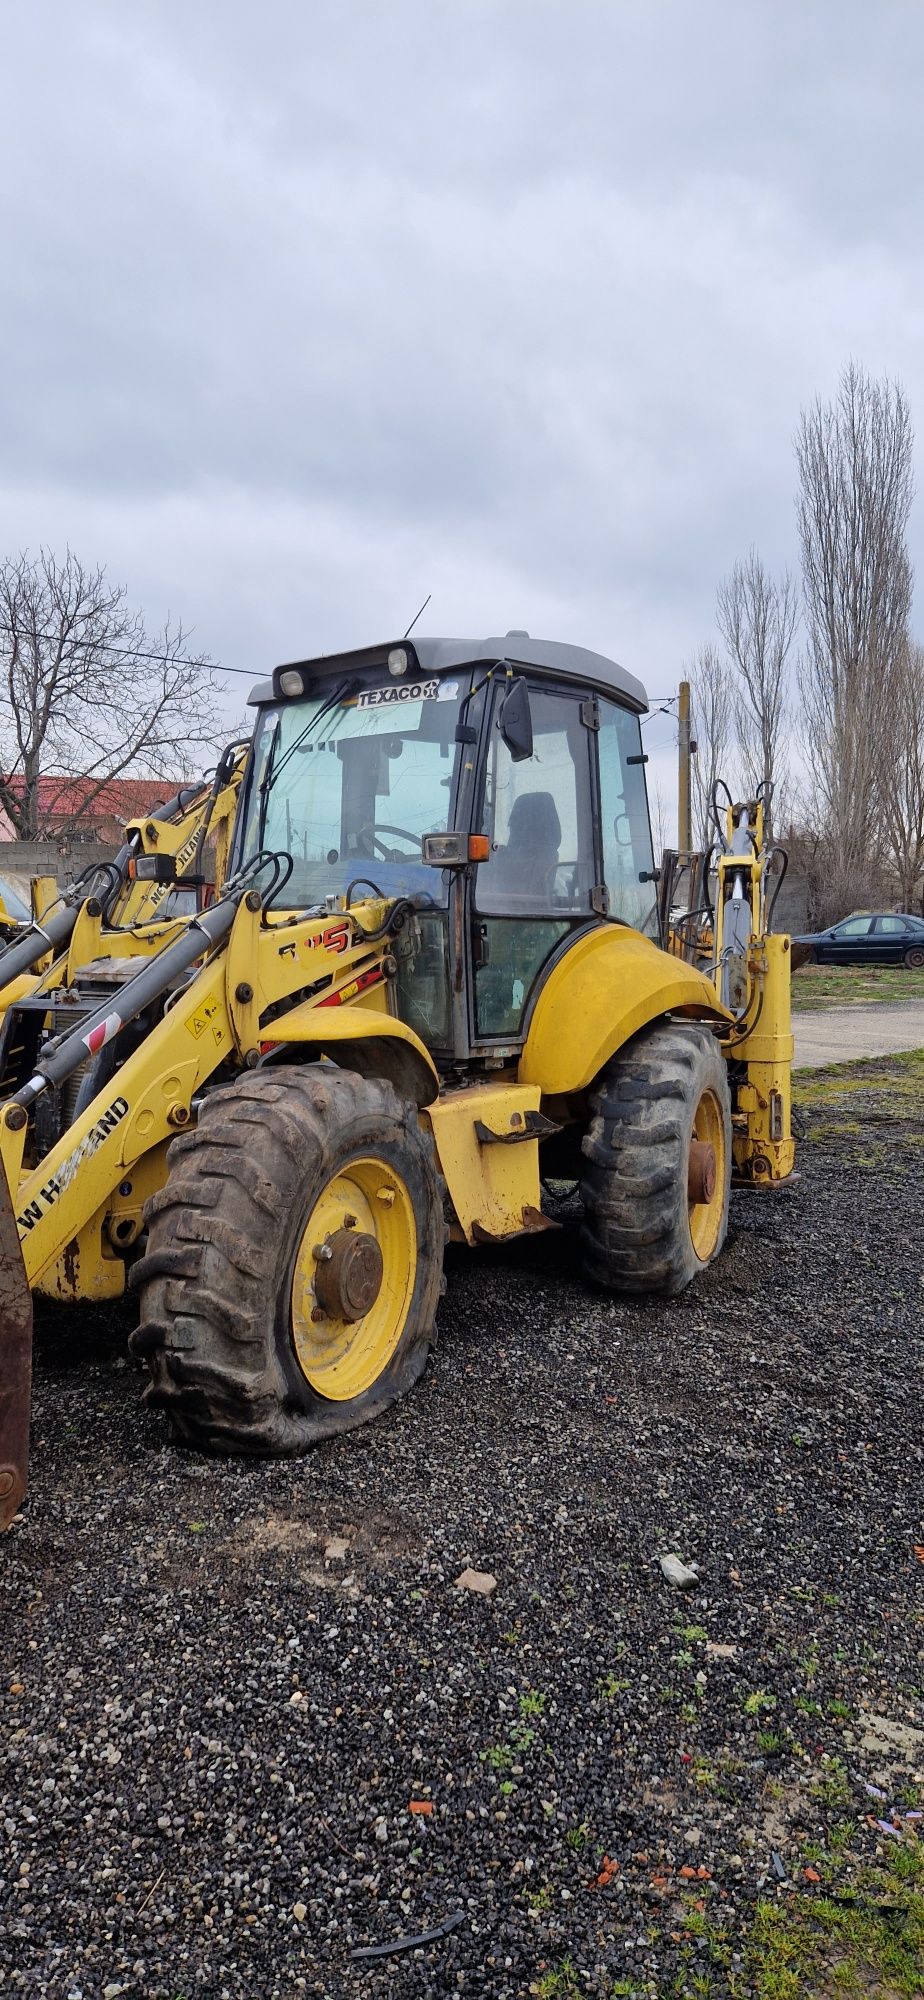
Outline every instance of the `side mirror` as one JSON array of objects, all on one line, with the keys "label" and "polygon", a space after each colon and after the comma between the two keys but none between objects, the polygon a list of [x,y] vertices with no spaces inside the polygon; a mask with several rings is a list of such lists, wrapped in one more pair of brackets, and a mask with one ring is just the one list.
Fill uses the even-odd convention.
[{"label": "side mirror", "polygon": [[527,682],[521,677],[516,677],[511,682],[499,708],[499,725],[502,738],[514,763],[531,758],[533,754],[533,735],[531,714]]}]

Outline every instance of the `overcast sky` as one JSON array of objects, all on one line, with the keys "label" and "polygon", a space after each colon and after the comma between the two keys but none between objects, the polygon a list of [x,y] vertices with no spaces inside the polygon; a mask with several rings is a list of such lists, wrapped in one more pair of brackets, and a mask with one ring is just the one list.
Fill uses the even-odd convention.
[{"label": "overcast sky", "polygon": [[[69,543],[128,587],[153,622],[170,607],[224,666],[264,671],[273,661],[399,634],[429,590],[423,630],[480,634],[520,627],[612,652],[657,695],[675,687],[683,661],[712,630],[715,582],[753,540],[771,564],[795,563],[792,436],[801,403],[832,392],[847,358],[903,379],[924,441],[924,282],[920,113],[924,11],[914,0],[722,0],[261,0],[34,1],[5,11],[1,81],[0,549]],[[671,726],[651,724],[663,782]],[[229,680],[228,719],[238,720],[246,680]],[[923,502],[912,526],[919,566]]]}]

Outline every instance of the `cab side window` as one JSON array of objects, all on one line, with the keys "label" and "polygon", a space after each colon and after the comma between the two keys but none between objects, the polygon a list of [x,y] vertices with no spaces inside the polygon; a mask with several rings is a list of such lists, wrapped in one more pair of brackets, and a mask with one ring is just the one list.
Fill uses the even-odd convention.
[{"label": "cab side window", "polygon": [[599,703],[600,726],[598,735],[604,879],[609,899],[609,915],[649,935],[657,936],[657,884],[651,879],[654,866],[639,716],[603,698]]}]

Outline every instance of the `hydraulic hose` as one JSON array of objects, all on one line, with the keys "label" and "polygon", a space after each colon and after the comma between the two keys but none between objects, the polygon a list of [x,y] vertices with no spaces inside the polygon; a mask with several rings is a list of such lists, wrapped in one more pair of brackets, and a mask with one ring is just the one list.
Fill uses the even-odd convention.
[{"label": "hydraulic hose", "polygon": [[31,970],[39,959],[48,952],[57,953],[69,940],[74,928],[82,899],[63,900],[47,917],[44,923],[34,922],[23,936],[9,945],[0,954],[0,986],[4,986],[20,975]]},{"label": "hydraulic hose", "polygon": [[69,1033],[46,1044],[33,1076],[9,1101],[27,1108],[50,1086],[62,1084],[86,1059],[87,1053],[94,1055],[124,1027],[167,990],[172,980],[225,938],[232,926],[240,898],[246,891],[242,883],[237,895],[215,904],[192,920],[181,936],[165,947],[121,988],[117,1010],[107,1001]]}]

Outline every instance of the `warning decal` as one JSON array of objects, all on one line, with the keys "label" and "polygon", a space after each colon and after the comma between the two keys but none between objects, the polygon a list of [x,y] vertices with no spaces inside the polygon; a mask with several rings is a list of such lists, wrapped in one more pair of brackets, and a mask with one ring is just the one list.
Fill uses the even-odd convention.
[{"label": "warning decal", "polygon": [[219,1012],[219,1001],[213,997],[205,1001],[191,1014],[186,1018],[185,1025],[188,1031],[197,1039],[205,1032],[210,1023]]}]

